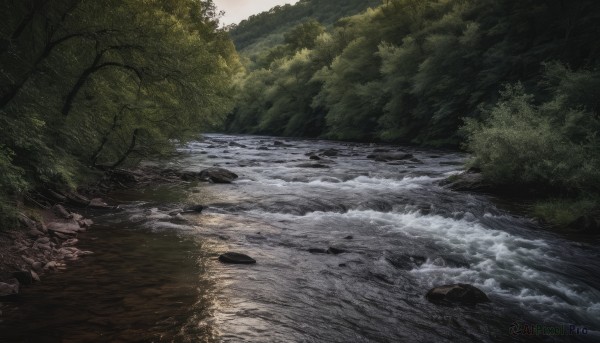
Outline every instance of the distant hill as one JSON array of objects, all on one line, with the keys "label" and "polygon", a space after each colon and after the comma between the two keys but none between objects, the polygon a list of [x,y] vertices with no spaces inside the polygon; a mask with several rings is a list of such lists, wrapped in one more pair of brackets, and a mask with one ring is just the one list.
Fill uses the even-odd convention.
[{"label": "distant hill", "polygon": [[246,54],[272,47],[283,42],[283,34],[288,30],[296,25],[309,19],[315,19],[325,26],[330,26],[341,18],[359,13],[367,8],[379,5],[382,0],[301,0],[293,5],[288,4],[281,6],[277,6],[268,11],[250,17],[231,29],[230,34],[238,50]]}]

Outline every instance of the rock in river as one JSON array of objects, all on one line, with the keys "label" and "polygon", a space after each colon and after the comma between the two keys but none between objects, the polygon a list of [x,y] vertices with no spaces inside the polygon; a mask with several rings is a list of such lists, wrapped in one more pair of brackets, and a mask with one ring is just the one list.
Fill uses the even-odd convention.
[{"label": "rock in river", "polygon": [[406,160],[410,159],[414,157],[412,154],[408,153],[381,153],[379,154],[372,154],[367,156],[367,158],[372,159],[374,159],[378,161],[395,161]]},{"label": "rock in river", "polygon": [[17,295],[19,292],[19,283],[16,279],[12,279],[4,283],[5,282],[0,282],[0,299],[4,297],[11,297]]},{"label": "rock in river", "polygon": [[490,301],[486,294],[484,292],[473,286],[468,284],[456,284],[452,285],[445,285],[431,289],[426,295],[426,299],[433,303],[440,304],[449,304],[472,305]]},{"label": "rock in river", "polygon": [[219,260],[224,263],[235,264],[255,264],[256,260],[246,255],[238,253],[233,252],[229,252],[219,256]]},{"label": "rock in river", "polygon": [[302,168],[307,168],[322,169],[329,168],[329,166],[323,164],[317,163],[303,163],[298,165],[295,167]]},{"label": "rock in river", "polygon": [[181,213],[200,213],[203,211],[204,207],[205,206],[199,205],[192,205],[185,207]]},{"label": "rock in river", "polygon": [[334,247],[329,247],[329,249],[327,251],[328,254],[339,255],[337,254],[345,253],[346,251],[346,250]]},{"label": "rock in river", "polygon": [[230,183],[234,180],[238,178],[238,175],[228,170],[221,168],[214,167],[203,170],[198,173],[194,172],[185,172],[181,174],[181,179],[188,181],[195,180],[208,181],[214,183]]},{"label": "rock in river", "polygon": [[228,170],[221,168],[207,168],[209,169],[202,170],[199,175],[201,179],[202,178],[214,183],[230,183],[239,177],[238,175]]}]

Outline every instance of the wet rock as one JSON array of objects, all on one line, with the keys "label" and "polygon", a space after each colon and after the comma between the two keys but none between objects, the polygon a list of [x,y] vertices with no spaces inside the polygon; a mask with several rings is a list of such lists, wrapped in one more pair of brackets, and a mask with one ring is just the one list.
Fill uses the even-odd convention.
[{"label": "wet rock", "polygon": [[78,239],[74,238],[72,238],[67,240],[63,242],[62,242],[61,246],[65,247],[72,246],[76,245],[78,243]]},{"label": "wet rock", "polygon": [[50,238],[48,237],[42,237],[38,239],[37,238],[36,243],[41,244],[45,244],[50,242]]},{"label": "wet rock", "polygon": [[58,202],[66,202],[67,200],[67,198],[63,195],[53,190],[49,189],[48,188],[45,192],[49,197]]},{"label": "wet rock", "polygon": [[36,222],[32,220],[24,215],[20,214],[18,217],[18,220],[22,227],[24,227],[30,229],[30,230],[37,229],[37,227]]},{"label": "wet rock", "polygon": [[203,211],[204,207],[205,206],[199,205],[193,205],[185,207],[181,213],[200,213]]},{"label": "wet rock", "polygon": [[19,284],[24,285],[31,285],[33,282],[32,274],[28,271],[18,271],[12,273],[12,276],[19,281]]},{"label": "wet rock", "polygon": [[35,263],[35,259],[34,261],[33,259],[26,256],[21,256],[22,260],[29,264],[29,265],[33,265]]},{"label": "wet rock", "polygon": [[412,158],[408,160],[414,163],[422,164],[424,163],[420,160],[416,158]]},{"label": "wet rock", "polygon": [[426,295],[426,299],[435,304],[450,304],[469,305],[473,305],[490,301],[486,294],[484,292],[473,286],[468,284],[455,284],[451,285],[445,285],[431,289]]},{"label": "wet rock", "polygon": [[32,264],[32,268],[37,271],[41,271],[43,270],[43,266],[42,262],[35,262]]},{"label": "wet rock", "polygon": [[57,262],[53,261],[51,261],[47,263],[46,264],[43,268],[44,270],[55,269],[56,269],[58,265]]},{"label": "wet rock", "polygon": [[347,267],[347,264],[343,263],[341,263],[337,265],[339,266],[337,267]]},{"label": "wet rock", "polygon": [[90,219],[84,219],[77,221],[77,222],[80,228],[89,228],[93,225],[93,221]]},{"label": "wet rock", "polygon": [[5,282],[0,282],[0,299],[3,298],[13,297],[19,294],[19,284],[18,280],[14,279],[12,279]]},{"label": "wet rock", "polygon": [[280,141],[274,141],[273,144],[274,146],[285,147],[291,147],[292,145],[284,143]]},{"label": "wet rock", "polygon": [[231,141],[230,143],[229,141],[229,146],[234,147],[246,148],[247,146],[244,145],[236,142]]},{"label": "wet rock", "polygon": [[296,167],[301,168],[309,168],[320,169],[331,168],[328,166],[323,164],[317,163],[304,163],[296,166]]},{"label": "wet rock", "polygon": [[36,225],[36,229],[41,232],[45,234],[48,233],[47,225],[42,222],[37,222]]},{"label": "wet rock", "polygon": [[423,265],[427,261],[426,257],[414,255],[396,255],[385,258],[389,263],[396,268],[406,270],[410,270],[414,268]]},{"label": "wet rock", "polygon": [[389,161],[393,161],[408,160],[413,158],[415,157],[411,154],[407,153],[382,153],[378,154],[372,154],[367,156],[367,158],[377,160],[375,161],[380,161],[384,162]]},{"label": "wet rock", "polygon": [[257,148],[257,150],[266,151],[271,150],[267,147],[265,146],[261,146]]},{"label": "wet rock", "polygon": [[255,264],[256,260],[244,254],[233,252],[229,252],[219,256],[219,261],[230,264]]},{"label": "wet rock", "polygon": [[335,157],[338,156],[339,152],[338,150],[334,149],[329,149],[322,151],[321,154],[323,156],[331,157]]},{"label": "wet rock", "polygon": [[336,255],[341,254],[346,252],[346,250],[334,247],[330,247],[327,251],[328,254],[332,254]]},{"label": "wet rock", "polygon": [[581,216],[567,226],[571,230],[579,233],[590,234],[600,234],[600,227],[599,223],[597,219],[590,215]]},{"label": "wet rock", "polygon": [[347,236],[343,238],[347,240],[352,240],[354,237],[351,235]]},{"label": "wet rock", "polygon": [[204,170],[199,173],[199,177],[204,180],[214,183],[230,183],[239,177],[238,175],[232,172],[222,168],[209,168]]},{"label": "wet rock", "polygon": [[326,249],[316,248],[309,248],[308,251],[309,252],[312,254],[327,254],[327,250]]},{"label": "wet rock", "polygon": [[61,232],[52,232],[53,235],[60,239],[65,240],[69,239],[70,237],[68,235],[60,233]]},{"label": "wet rock", "polygon": [[90,199],[87,198],[75,192],[69,192],[65,194],[65,195],[67,199],[71,204],[83,207],[87,207],[90,203]]},{"label": "wet rock", "polygon": [[313,155],[308,158],[311,160],[321,160],[321,158],[319,156]]},{"label": "wet rock", "polygon": [[88,206],[92,208],[101,209],[106,209],[111,207],[100,198],[93,198],[95,199],[91,199],[90,202]]},{"label": "wet rock", "polygon": [[69,219],[73,218],[73,215],[62,206],[63,205],[57,204],[53,206],[52,209],[56,216],[63,219]]},{"label": "wet rock", "polygon": [[74,235],[79,232],[85,230],[78,225],[79,224],[69,223],[63,223],[53,222],[48,225],[48,230],[55,234],[70,235]]},{"label": "wet rock", "polygon": [[33,237],[37,237],[44,236],[44,233],[41,232],[36,229],[33,229],[28,232],[29,237],[30,236]]}]

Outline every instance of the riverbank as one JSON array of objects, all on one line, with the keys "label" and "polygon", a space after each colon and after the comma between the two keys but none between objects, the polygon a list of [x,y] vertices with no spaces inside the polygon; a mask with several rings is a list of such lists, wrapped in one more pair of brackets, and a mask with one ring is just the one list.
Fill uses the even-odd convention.
[{"label": "riverbank", "polygon": [[462,173],[451,176],[441,182],[442,185],[456,191],[477,193],[490,195],[496,197],[500,203],[508,204],[509,208],[518,214],[528,216],[537,220],[542,225],[550,230],[562,233],[581,235],[600,235],[600,202],[597,196],[560,196],[531,187],[522,186],[500,185],[495,184],[486,179],[484,175],[477,171],[467,170]]},{"label": "riverbank", "polygon": [[[184,172],[147,165],[133,170],[116,169],[108,171],[94,183],[81,187],[76,191],[58,191],[49,189],[29,196],[29,202],[38,206],[34,207],[21,207],[19,217],[19,227],[0,231],[0,300],[14,298],[18,295],[22,287],[26,287],[40,281],[45,274],[60,270],[64,270],[69,262],[75,261],[94,252],[77,249],[78,234],[85,232],[93,227],[94,222],[80,213],[116,212],[120,211],[118,204],[106,204],[102,198],[111,192],[139,187],[159,186],[165,184],[190,181],[205,181],[215,183],[229,183],[238,176],[220,168],[211,168],[198,172]],[[187,212],[202,212],[202,206],[192,205],[174,212],[174,215]]]},{"label": "riverbank", "polygon": [[[98,210],[113,210],[99,198],[88,200],[87,208],[69,205],[65,196],[66,204],[54,203],[49,209],[33,208],[22,208],[19,217],[19,228],[5,229],[0,232],[0,300],[17,297],[22,287],[27,287],[41,280],[45,274],[64,269],[69,262],[75,261],[94,252],[77,249],[78,235],[90,229],[93,225],[93,221],[80,214],[91,208]],[[86,201],[86,198],[76,193],[70,193],[69,196],[76,196],[78,201]],[[57,192],[56,196],[63,196]]]}]

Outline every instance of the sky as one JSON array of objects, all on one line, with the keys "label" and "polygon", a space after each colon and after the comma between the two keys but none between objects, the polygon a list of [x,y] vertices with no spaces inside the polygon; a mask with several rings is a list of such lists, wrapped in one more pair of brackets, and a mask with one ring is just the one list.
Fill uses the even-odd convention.
[{"label": "sky", "polygon": [[220,20],[222,24],[227,25],[234,23],[236,24],[245,19],[251,15],[266,11],[278,5],[282,5],[288,3],[292,4],[298,1],[296,0],[213,0],[219,10],[222,10],[226,12],[224,17]]}]

